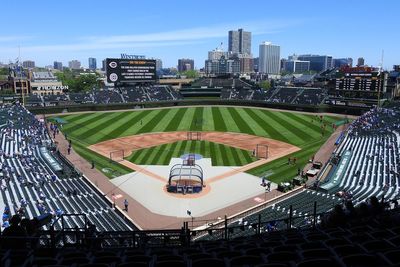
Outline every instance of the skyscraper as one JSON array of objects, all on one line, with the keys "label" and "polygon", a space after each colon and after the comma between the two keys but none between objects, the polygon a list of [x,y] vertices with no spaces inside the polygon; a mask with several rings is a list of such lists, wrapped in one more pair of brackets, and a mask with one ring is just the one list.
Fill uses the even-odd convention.
[{"label": "skyscraper", "polygon": [[97,66],[96,58],[89,58],[88,61],[89,65],[89,69],[94,70],[98,67]]},{"label": "skyscraper", "polygon": [[326,70],[331,68],[335,65],[333,65],[333,60],[332,56],[324,55],[312,55],[309,54],[305,55],[299,55],[297,60],[308,61],[310,62],[310,70],[313,71],[317,71],[317,72]]},{"label": "skyscraper", "polygon": [[178,71],[181,72],[187,71],[189,70],[193,70],[194,68],[194,60],[192,59],[179,59],[178,62]]},{"label": "skyscraper", "polygon": [[54,69],[62,71],[63,70],[63,66],[62,62],[54,61],[53,67]]},{"label": "skyscraper", "polygon": [[359,57],[357,61],[357,66],[359,67],[360,66],[364,66],[365,65],[365,61],[363,57]]},{"label": "skyscraper", "polygon": [[24,60],[22,64],[24,68],[35,68],[35,61],[29,60],[26,60],[25,62]]},{"label": "skyscraper", "polygon": [[276,45],[274,45],[270,42],[264,42],[259,45],[259,72],[267,74],[279,74],[280,72],[280,46]]},{"label": "skyscraper", "polygon": [[68,65],[70,69],[80,69],[81,67],[81,62],[78,60],[72,60],[71,62],[70,60]]},{"label": "skyscraper", "polygon": [[232,53],[241,54],[246,54],[251,55],[251,32],[243,31],[243,29],[238,29],[238,31],[236,31],[232,30],[228,32],[228,51]]}]

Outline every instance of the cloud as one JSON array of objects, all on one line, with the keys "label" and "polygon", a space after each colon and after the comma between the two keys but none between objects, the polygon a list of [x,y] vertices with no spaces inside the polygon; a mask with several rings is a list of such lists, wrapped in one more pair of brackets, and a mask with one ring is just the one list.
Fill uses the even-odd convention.
[{"label": "cloud", "polygon": [[0,36],[0,43],[6,43],[20,41],[30,39],[33,37],[31,36]]}]

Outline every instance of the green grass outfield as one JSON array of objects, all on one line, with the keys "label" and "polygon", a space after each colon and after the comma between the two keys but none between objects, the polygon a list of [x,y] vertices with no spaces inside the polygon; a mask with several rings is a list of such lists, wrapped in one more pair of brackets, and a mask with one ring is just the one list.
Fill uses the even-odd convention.
[{"label": "green grass outfield", "polygon": [[277,182],[290,179],[296,174],[297,168],[311,157],[327,139],[332,131],[331,124],[342,118],[324,116],[323,122],[327,125],[325,134],[321,137],[321,123],[316,120],[316,115],[309,115],[293,112],[283,112],[254,108],[228,107],[208,107],[171,108],[148,110],[109,112],[81,113],[57,116],[68,122],[62,125],[62,131],[67,134],[67,137],[72,139],[74,148],[85,158],[90,161],[94,158],[97,168],[112,168],[122,174],[131,172],[113,163],[110,167],[107,159],[87,149],[87,146],[103,141],[119,137],[151,132],[184,131],[206,131],[237,132],[266,137],[286,142],[302,148],[302,150],[293,154],[299,156],[298,166],[288,166],[280,163],[288,159],[276,160],[249,172],[258,175],[264,175],[267,171],[270,175],[270,179]]},{"label": "green grass outfield", "polygon": [[143,149],[135,151],[132,155],[127,158],[130,161],[136,164],[143,165],[168,165],[172,157],[177,158],[184,154],[191,153],[199,154],[206,158],[211,158],[212,164],[214,166],[239,166],[246,165],[258,159],[252,157],[249,151],[207,141],[180,141],[176,142]]}]

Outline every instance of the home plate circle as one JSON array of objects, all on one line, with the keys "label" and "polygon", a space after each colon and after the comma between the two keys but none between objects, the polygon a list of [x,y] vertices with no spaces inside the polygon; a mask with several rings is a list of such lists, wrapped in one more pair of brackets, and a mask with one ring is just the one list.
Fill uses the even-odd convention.
[{"label": "home plate circle", "polygon": [[262,198],[258,197],[257,197],[253,199],[255,200],[253,201],[260,203],[264,201]]}]

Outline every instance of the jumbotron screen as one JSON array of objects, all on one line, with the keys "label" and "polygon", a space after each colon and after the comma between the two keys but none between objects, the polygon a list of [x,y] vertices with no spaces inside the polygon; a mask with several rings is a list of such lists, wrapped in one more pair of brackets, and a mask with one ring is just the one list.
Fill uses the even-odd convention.
[{"label": "jumbotron screen", "polygon": [[106,58],[106,65],[107,81],[110,83],[124,83],[147,82],[156,82],[156,60],[140,59],[118,59]]}]

